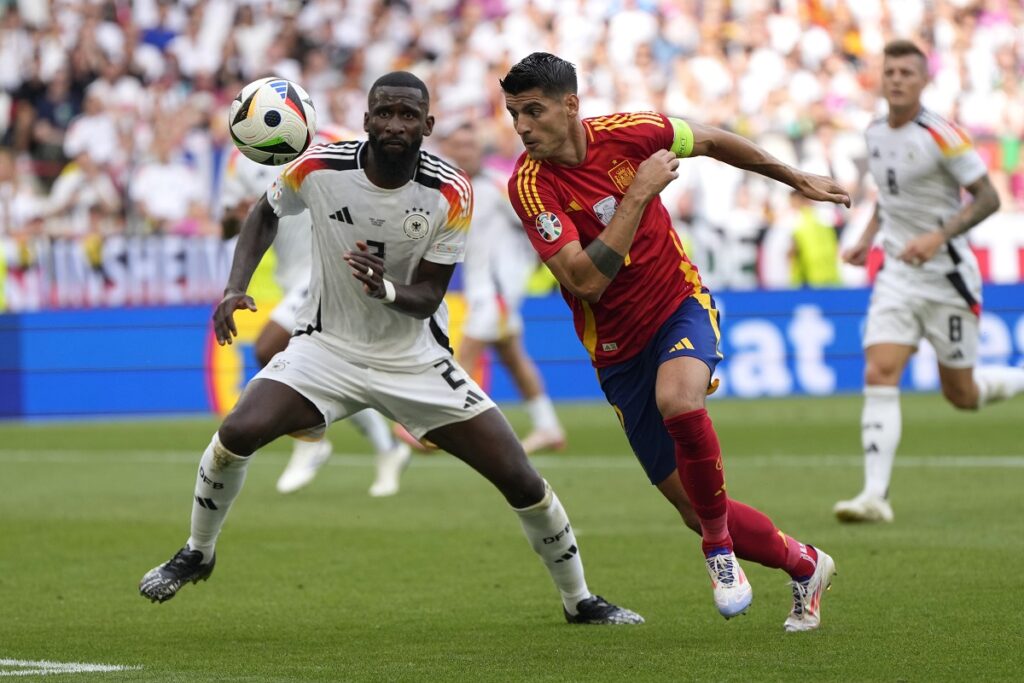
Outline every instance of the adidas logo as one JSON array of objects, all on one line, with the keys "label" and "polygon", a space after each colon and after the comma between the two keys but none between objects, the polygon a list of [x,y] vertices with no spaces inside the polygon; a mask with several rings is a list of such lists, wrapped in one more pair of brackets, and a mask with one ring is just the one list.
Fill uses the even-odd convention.
[{"label": "adidas logo", "polygon": [[694,346],[689,339],[684,337],[672,347],[668,350],[670,351],[694,350]]},{"label": "adidas logo", "polygon": [[199,505],[210,510],[217,510],[218,508],[210,498],[202,498],[198,496],[195,496],[195,500],[199,503]]},{"label": "adidas logo", "polygon": [[482,397],[470,389],[467,393],[463,408],[463,409],[467,409],[472,406],[484,400]]},{"label": "adidas logo", "polygon": [[949,359],[952,360],[961,360],[965,357],[961,349],[957,348],[950,354]]},{"label": "adidas logo", "polygon": [[353,220],[349,212],[348,207],[344,207],[329,216],[332,219],[345,223],[350,224],[354,224]]},{"label": "adidas logo", "polygon": [[559,559],[555,560],[555,563],[559,563],[571,560],[575,556],[578,554],[578,549],[576,545],[571,545],[567,552],[562,555]]},{"label": "adidas logo", "polygon": [[865,454],[879,454],[880,450],[876,443],[870,443],[865,450]]}]

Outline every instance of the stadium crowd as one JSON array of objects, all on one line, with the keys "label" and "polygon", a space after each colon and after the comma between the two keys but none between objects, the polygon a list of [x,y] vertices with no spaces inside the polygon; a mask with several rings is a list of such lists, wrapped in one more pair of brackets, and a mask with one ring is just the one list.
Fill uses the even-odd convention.
[{"label": "stadium crowd", "polygon": [[[441,129],[469,116],[482,122],[494,166],[509,168],[520,150],[496,83],[512,63],[533,50],[550,51],[578,64],[585,114],[651,109],[728,128],[754,139],[783,160],[815,172],[831,174],[851,190],[856,206],[869,206],[873,189],[865,176],[864,128],[885,109],[878,94],[882,45],[893,37],[913,37],[929,50],[932,82],[924,96],[925,105],[969,130],[990,169],[1006,210],[1024,211],[1024,91],[1024,6],[1015,0],[262,0],[55,0],[0,0],[0,235],[219,234],[219,189],[233,149],[227,130],[227,108],[244,83],[270,73],[297,81],[311,93],[321,121],[361,131],[366,89],[381,72],[405,68],[424,78],[435,95],[432,107]],[[702,246],[784,239],[798,249],[800,229],[835,235],[857,214],[804,204],[781,189],[724,165],[701,159],[682,165],[683,176],[662,195],[679,228],[699,254]],[[831,284],[835,272],[801,273],[804,283]],[[745,285],[741,278],[717,285]]]}]

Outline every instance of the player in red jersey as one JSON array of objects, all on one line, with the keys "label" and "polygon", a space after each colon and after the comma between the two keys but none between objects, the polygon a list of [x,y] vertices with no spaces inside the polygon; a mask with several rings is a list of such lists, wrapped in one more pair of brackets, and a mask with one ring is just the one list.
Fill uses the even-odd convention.
[{"label": "player in red jersey", "polygon": [[719,442],[705,408],[705,395],[715,389],[712,372],[720,359],[718,317],[713,298],[685,253],[658,194],[677,175],[678,159],[702,154],[783,182],[810,199],[849,205],[849,195],[830,178],[808,174],[785,165],[745,139],[722,130],[648,112],[580,119],[575,69],[570,63],[548,53],[534,53],[513,66],[501,83],[507,108],[526,149],[509,181],[509,196],[535,249],[559,281],[574,316],[576,331],[591,357],[602,386],[650,480],[677,509],[688,525],[700,534],[718,611],[728,619],[747,610],[753,596],[736,556],[788,571],[793,580],[794,606],[784,625],[787,631],[811,630],[820,624],[820,599],[836,569],[831,557],[782,533],[765,514],[727,498]]}]

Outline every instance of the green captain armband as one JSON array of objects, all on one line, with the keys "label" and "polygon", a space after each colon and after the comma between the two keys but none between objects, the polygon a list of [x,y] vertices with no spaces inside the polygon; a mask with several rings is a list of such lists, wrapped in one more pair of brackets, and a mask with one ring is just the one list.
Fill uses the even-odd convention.
[{"label": "green captain armband", "polygon": [[681,119],[669,117],[674,133],[673,141],[669,150],[678,158],[683,158],[688,157],[692,154],[694,146],[694,138],[693,133],[688,123]]}]

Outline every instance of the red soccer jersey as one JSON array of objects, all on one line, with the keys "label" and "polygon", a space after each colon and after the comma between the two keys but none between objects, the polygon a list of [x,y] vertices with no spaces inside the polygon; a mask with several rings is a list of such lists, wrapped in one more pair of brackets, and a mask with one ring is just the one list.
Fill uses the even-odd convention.
[{"label": "red soccer jersey", "polygon": [[[545,262],[575,239],[585,248],[605,229],[636,173],[637,167],[654,152],[672,147],[674,129],[666,117],[653,111],[583,119],[588,142],[585,160],[577,166],[569,167],[531,159],[526,152],[519,158],[508,185],[510,198],[534,247]],[[689,295],[701,292],[702,284],[696,267],[689,261],[663,204],[657,196],[646,208],[624,264],[596,305],[587,303],[562,288],[563,296],[573,311],[576,332],[597,368],[619,363],[641,352],[661,325]]]}]

